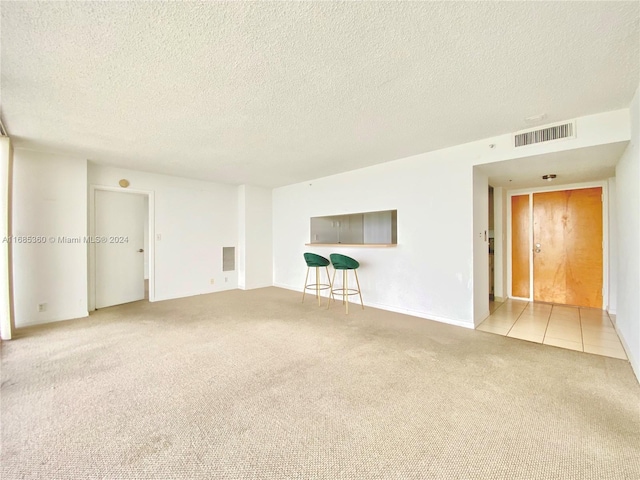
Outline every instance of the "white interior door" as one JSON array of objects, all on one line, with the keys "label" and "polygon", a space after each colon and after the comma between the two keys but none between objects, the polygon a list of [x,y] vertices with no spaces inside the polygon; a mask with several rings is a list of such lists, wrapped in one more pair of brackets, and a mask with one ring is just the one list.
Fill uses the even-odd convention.
[{"label": "white interior door", "polygon": [[144,299],[144,224],[146,217],[145,196],[140,194],[95,190],[95,264],[96,308],[101,308]]}]

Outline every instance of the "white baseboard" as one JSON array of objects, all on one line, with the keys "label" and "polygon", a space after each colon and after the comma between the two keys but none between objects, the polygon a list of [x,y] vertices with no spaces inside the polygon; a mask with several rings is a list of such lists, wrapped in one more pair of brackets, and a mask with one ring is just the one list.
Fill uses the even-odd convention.
[{"label": "white baseboard", "polygon": [[89,311],[82,311],[84,312],[79,312],[69,315],[65,315],[64,317],[60,318],[49,319],[41,321],[28,321],[20,324],[16,324],[15,329],[23,328],[32,326],[41,325],[52,323],[89,317]]},{"label": "white baseboard", "polygon": [[488,310],[482,314],[479,318],[479,320],[476,324],[474,317],[474,328],[481,324],[482,322],[488,318],[491,314],[490,310]]},{"label": "white baseboard", "polygon": [[274,282],[273,286],[276,287],[285,289],[295,291],[302,293],[303,288],[296,286],[291,286],[291,285]]},{"label": "white baseboard", "polygon": [[629,361],[629,362],[638,382],[640,383],[640,366],[639,361],[640,359],[636,359],[633,355],[630,354],[631,350],[624,337],[619,330],[617,325],[614,323],[614,327]]},{"label": "white baseboard", "polygon": [[[475,329],[475,326],[467,321],[445,317],[424,312],[380,303],[363,301],[365,306],[408,315],[438,322],[471,329]],[[273,286],[302,293],[302,288],[295,286],[278,283],[274,283]],[[329,293],[321,293],[322,297],[327,297]]]},{"label": "white baseboard", "polygon": [[152,303],[155,302],[185,298],[201,295],[205,295],[239,289],[234,284],[233,286],[223,287],[209,290],[205,290],[198,292],[185,292],[178,294],[174,295],[162,296],[156,294],[155,298],[152,300],[148,300]]},{"label": "white baseboard", "polygon": [[476,327],[471,323],[457,319],[453,319],[425,312],[382,304],[365,302],[365,306],[368,306],[385,310],[417,317],[438,322],[466,328],[473,329]]},{"label": "white baseboard", "polygon": [[271,283],[267,284],[263,284],[253,285],[248,286],[244,285],[245,286],[238,286],[238,289],[243,290],[252,290],[257,289],[270,287],[275,286]]}]

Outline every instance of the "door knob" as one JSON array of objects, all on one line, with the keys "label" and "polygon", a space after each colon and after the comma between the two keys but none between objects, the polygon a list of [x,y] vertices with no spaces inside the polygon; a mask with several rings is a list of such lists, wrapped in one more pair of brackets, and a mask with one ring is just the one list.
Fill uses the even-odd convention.
[{"label": "door knob", "polygon": [[139,249],[138,251],[139,253],[143,253],[144,251],[144,249]]}]

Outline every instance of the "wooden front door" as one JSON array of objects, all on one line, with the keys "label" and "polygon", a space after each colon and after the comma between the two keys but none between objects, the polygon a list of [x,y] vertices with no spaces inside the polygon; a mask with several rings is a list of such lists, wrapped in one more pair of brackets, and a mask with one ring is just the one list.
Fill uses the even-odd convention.
[{"label": "wooden front door", "polygon": [[525,298],[530,298],[530,254],[531,250],[529,245],[531,224],[530,223],[530,210],[529,205],[530,199],[530,195],[520,195],[511,197],[512,207],[512,231],[511,235],[512,245],[512,295],[516,297]]},{"label": "wooden front door", "polygon": [[603,233],[602,228],[602,187],[539,193],[533,194],[533,268],[534,300],[539,301],[588,307],[602,308]]},{"label": "wooden front door", "polygon": [[[533,300],[538,301],[589,307],[602,308],[603,261],[602,198],[602,187],[538,193],[533,193],[533,220],[530,224],[529,203],[530,195],[512,196],[512,295],[516,297],[529,298],[531,294],[529,271],[530,255],[533,255]],[[532,222],[534,245],[530,245],[529,234]]]}]

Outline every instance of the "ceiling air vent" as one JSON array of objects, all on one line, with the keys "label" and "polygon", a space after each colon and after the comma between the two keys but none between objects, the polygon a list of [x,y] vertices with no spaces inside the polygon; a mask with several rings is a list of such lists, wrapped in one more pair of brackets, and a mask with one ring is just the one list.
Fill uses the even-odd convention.
[{"label": "ceiling air vent", "polygon": [[514,134],[514,143],[515,147],[519,147],[546,142],[563,139],[575,138],[575,122],[571,122],[565,123],[518,132]]}]

